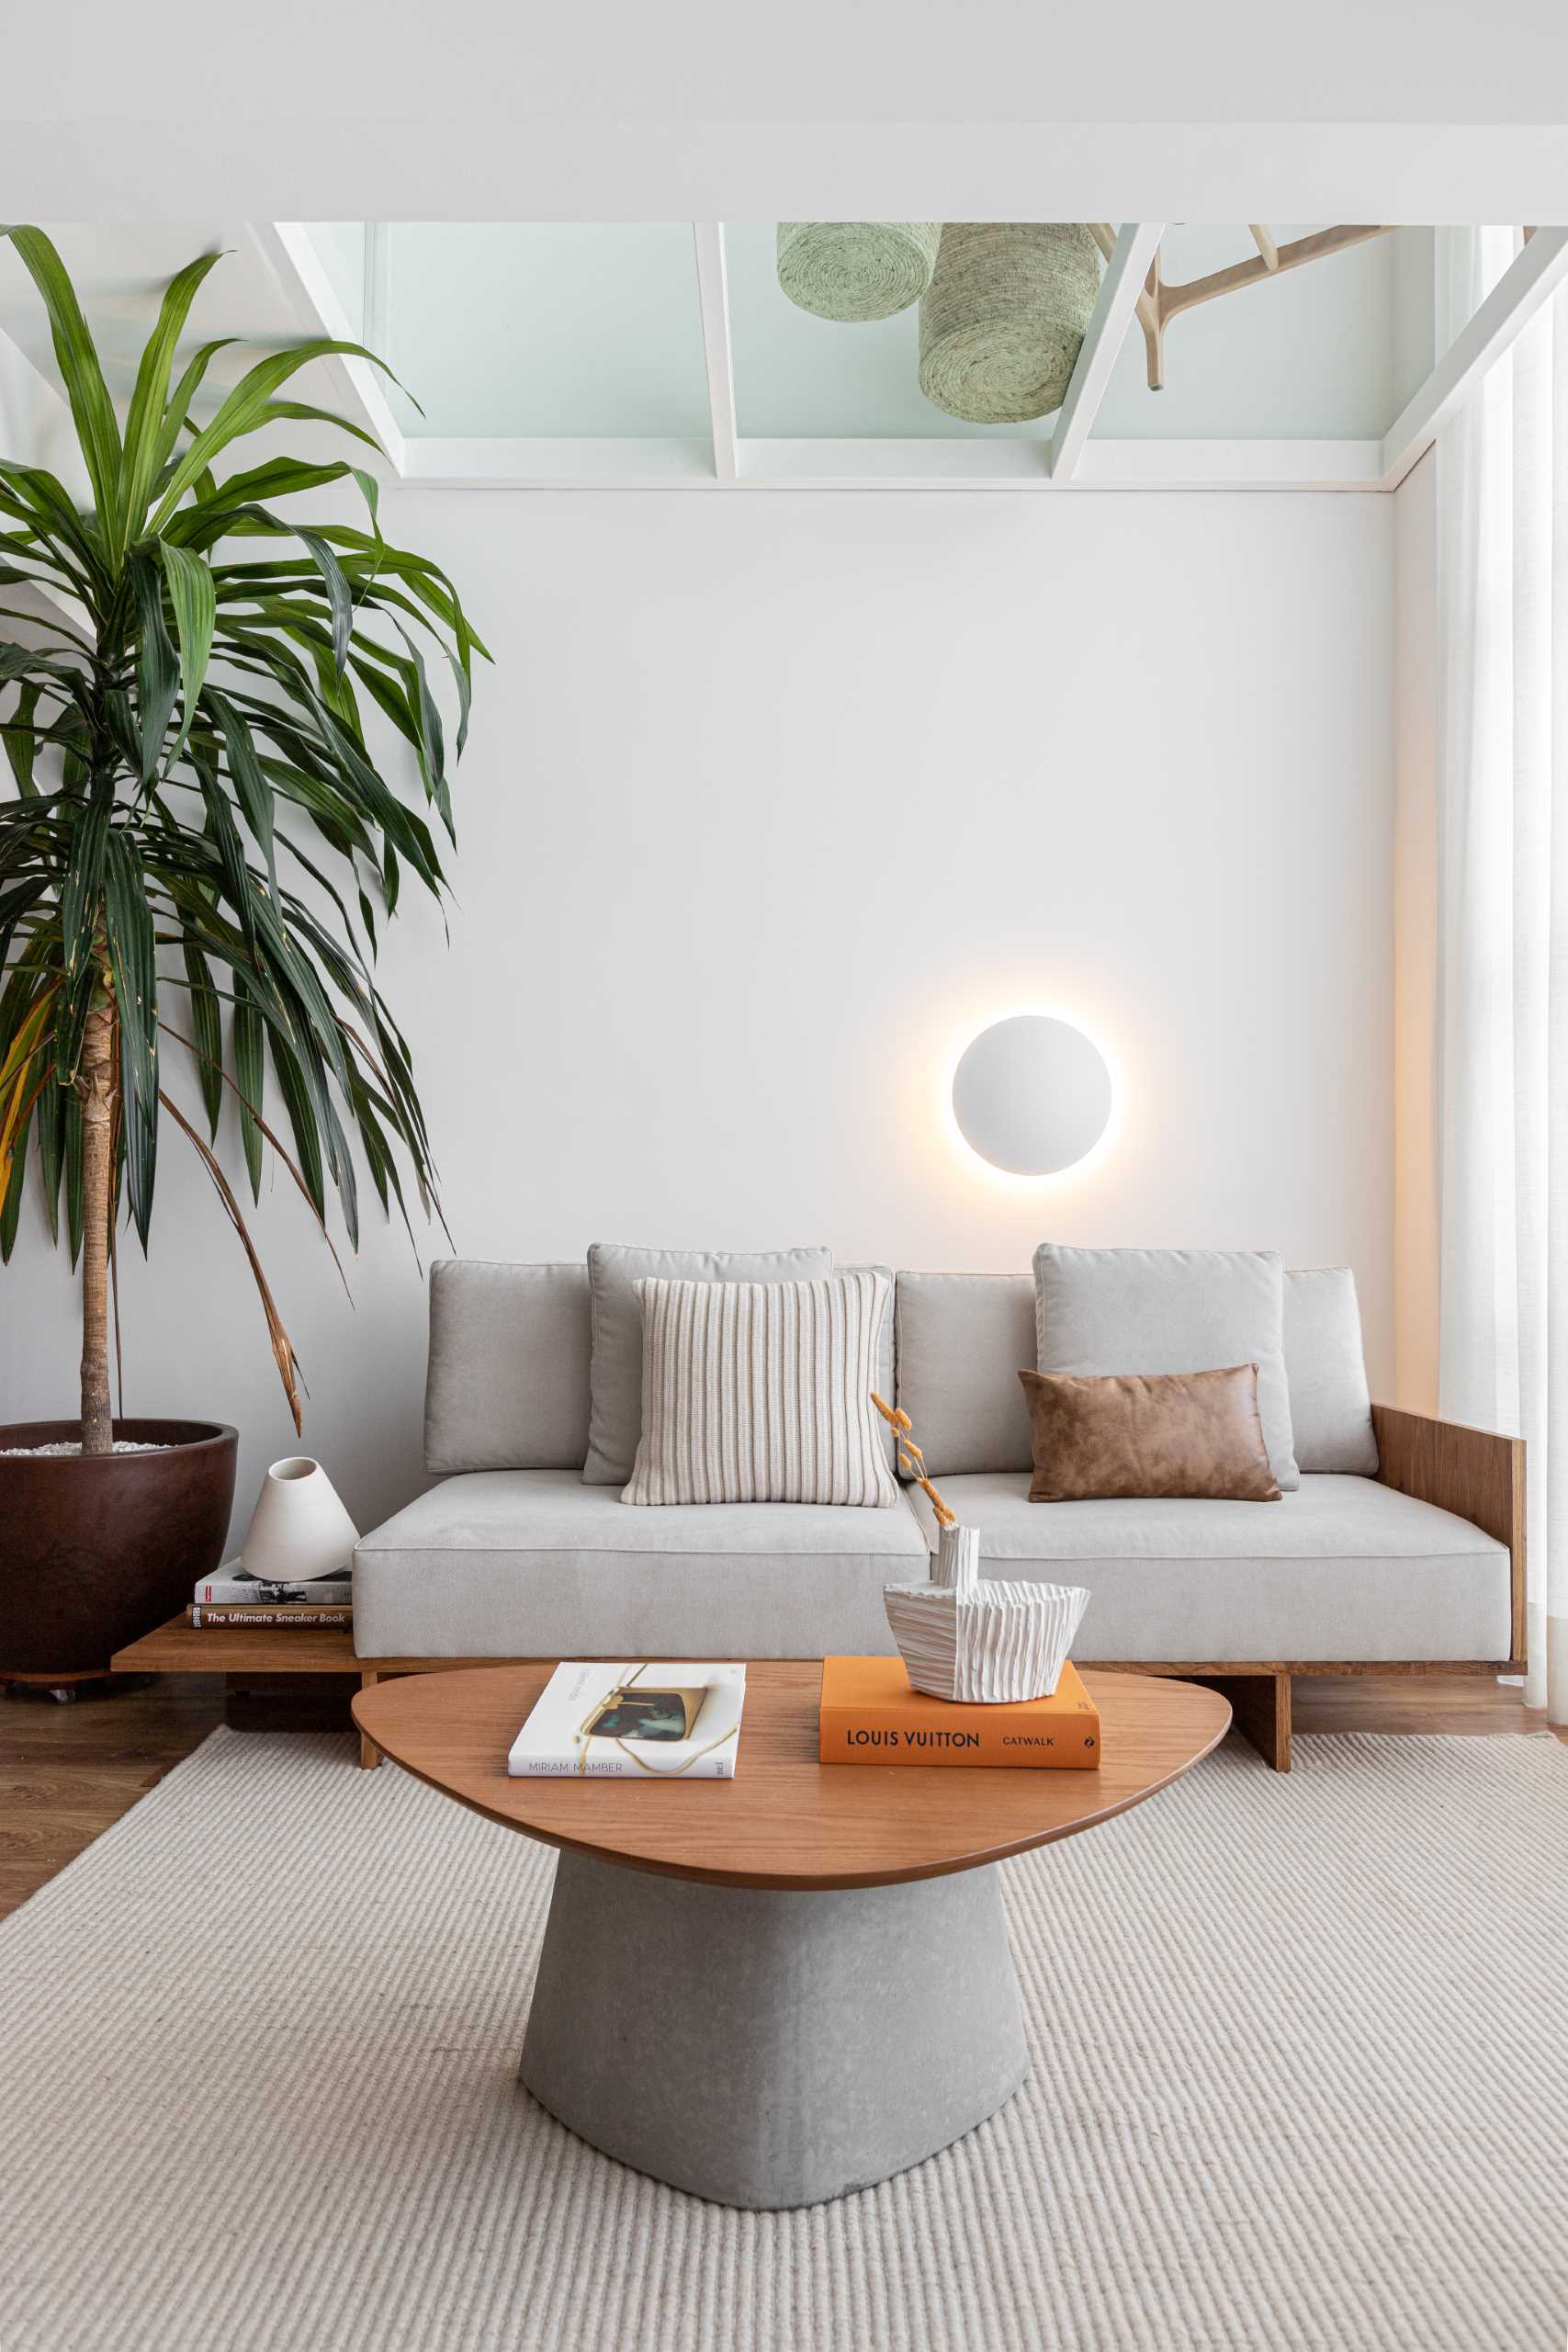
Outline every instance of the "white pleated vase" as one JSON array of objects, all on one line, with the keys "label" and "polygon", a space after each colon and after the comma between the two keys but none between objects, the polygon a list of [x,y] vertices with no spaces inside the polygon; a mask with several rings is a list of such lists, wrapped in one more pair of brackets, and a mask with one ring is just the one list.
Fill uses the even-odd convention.
[{"label": "white pleated vase", "polygon": [[938,1555],[932,1569],[932,1582],[938,1587],[959,1593],[972,1592],[979,1581],[980,1536],[978,1529],[961,1526],[944,1526],[940,1529]]},{"label": "white pleated vase", "polygon": [[270,1582],[297,1582],[330,1577],[348,1568],[359,1533],[321,1465],[310,1457],[288,1457],[273,1464],[265,1474],[242,1550],[242,1566],[248,1575]]},{"label": "white pleated vase", "polygon": [[1087,1589],[980,1579],[978,1572],[980,1537],[977,1528],[942,1527],[930,1583],[895,1584],[885,1587],[886,1612],[913,1689],[928,1695],[967,1703],[1015,1702],[1054,1694],[1089,1596]]}]

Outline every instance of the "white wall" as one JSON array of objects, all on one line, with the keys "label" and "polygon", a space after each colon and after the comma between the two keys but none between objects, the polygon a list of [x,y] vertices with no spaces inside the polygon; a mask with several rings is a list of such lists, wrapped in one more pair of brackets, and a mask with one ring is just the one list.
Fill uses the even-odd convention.
[{"label": "white wall", "polygon": [[[1370,496],[401,493],[385,502],[388,530],[447,562],[498,658],[480,687],[459,794],[461,848],[449,951],[434,911],[406,899],[383,977],[414,1044],[458,1250],[485,1256],[576,1257],[593,1238],[736,1246],[811,1241],[901,1264],[1021,1270],[1035,1241],[1278,1245],[1292,1262],[1353,1261],[1361,1284],[1375,1385],[1387,1394],[1392,1351],[1393,502]],[[376,1231],[352,1275],[351,1309],[288,1179],[271,1181],[255,1229],[312,1392],[306,1433],[366,1525],[417,1487],[425,1307],[406,1239]],[[122,1264],[128,1408],[221,1414],[243,1429],[242,1499],[291,1436],[246,1272],[189,1152],[171,1134],[161,1167],[152,1279],[129,1247]],[[1061,1010],[1100,1039],[1119,1078],[1120,1108],[1108,1141],[1085,1170],[1033,1186],[989,1173],[962,1151],[944,1118],[945,1081],[961,1044],[990,1017],[1029,1004]],[[0,1409],[16,1416],[73,1409],[73,1286],[29,1211],[1,1301]]]}]

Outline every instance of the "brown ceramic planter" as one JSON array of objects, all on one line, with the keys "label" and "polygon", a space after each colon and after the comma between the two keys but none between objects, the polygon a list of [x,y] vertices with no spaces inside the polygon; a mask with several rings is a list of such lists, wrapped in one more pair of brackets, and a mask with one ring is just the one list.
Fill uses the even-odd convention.
[{"label": "brown ceramic planter", "polygon": [[23,1456],[6,1449],[80,1439],[76,1421],[0,1425],[0,1676],[73,1679],[106,1671],[112,1653],[173,1615],[189,1601],[196,1581],[220,1565],[235,1484],[237,1433],[231,1427],[194,1420],[132,1419],[114,1423],[115,1438],[153,1442],[167,1450],[143,1454]]}]

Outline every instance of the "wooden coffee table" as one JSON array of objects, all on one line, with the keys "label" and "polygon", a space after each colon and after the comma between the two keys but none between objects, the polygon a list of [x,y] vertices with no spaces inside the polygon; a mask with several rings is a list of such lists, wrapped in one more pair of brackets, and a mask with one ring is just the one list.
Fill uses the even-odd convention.
[{"label": "wooden coffee table", "polygon": [[353,1702],[359,1729],[399,1765],[471,1809],[560,1850],[521,2066],[522,2082],[560,2122],[608,2154],[687,2191],[732,2205],[774,2209],[814,2202],[874,2183],[937,2152],[991,2115],[1025,2080],[1028,2063],[995,1865],[1005,1858],[1091,1827],[1152,1795],[1196,1764],[1224,1736],[1232,1711],[1218,1692],[1173,1679],[1101,1672],[1085,1676],[1102,1714],[1104,1761],[1096,1771],[820,1765],[817,1756],[819,1664],[750,1662],[737,1776],[732,1781],[511,1779],[505,1756],[552,1668],[548,1663],[423,1675],[362,1690]]}]

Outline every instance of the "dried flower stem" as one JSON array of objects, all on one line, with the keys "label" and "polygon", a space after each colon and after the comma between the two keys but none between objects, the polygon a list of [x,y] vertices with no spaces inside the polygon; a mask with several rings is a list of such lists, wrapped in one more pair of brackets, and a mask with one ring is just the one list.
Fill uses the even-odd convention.
[{"label": "dried flower stem", "polygon": [[872,1391],[871,1400],[876,1409],[894,1430],[898,1440],[900,1465],[927,1494],[941,1526],[949,1527],[957,1525],[956,1516],[925,1473],[923,1453],[912,1438],[912,1424],[908,1414],[888,1405],[877,1392]]}]

